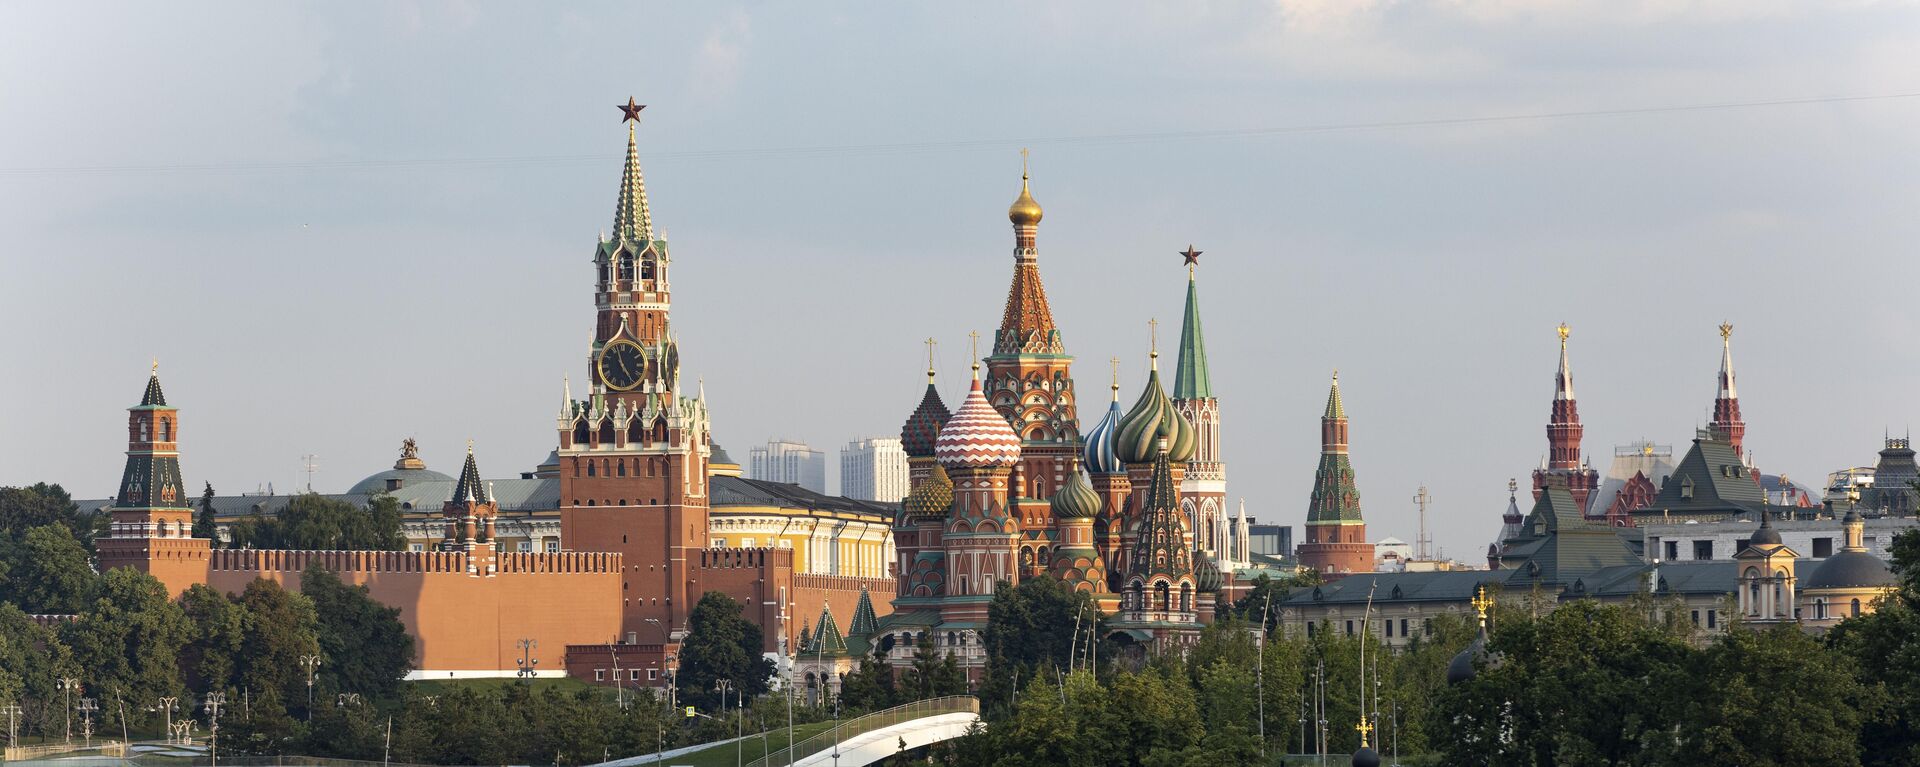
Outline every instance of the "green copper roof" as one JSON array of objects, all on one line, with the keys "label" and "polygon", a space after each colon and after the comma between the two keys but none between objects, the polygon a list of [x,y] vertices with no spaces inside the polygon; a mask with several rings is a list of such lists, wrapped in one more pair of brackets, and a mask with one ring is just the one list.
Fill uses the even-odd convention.
[{"label": "green copper roof", "polygon": [[848,632],[849,636],[862,637],[870,637],[877,631],[878,623],[874,608],[868,590],[863,586]]},{"label": "green copper roof", "polygon": [[1321,457],[1315,475],[1307,524],[1324,523],[1355,522],[1363,521],[1358,493],[1354,479],[1354,473],[1348,456],[1344,453],[1324,452]]},{"label": "green copper roof", "polygon": [[1179,400],[1208,399],[1213,398],[1198,305],[1196,284],[1190,275],[1174,385],[1173,398]]},{"label": "green copper roof", "polygon": [[1337,373],[1334,373],[1326,408],[1322,417],[1332,419],[1346,419],[1343,403],[1339,391]]},{"label": "green copper roof", "polygon": [[843,655],[848,651],[843,636],[839,630],[829,607],[824,606],[818,625],[811,638],[811,643],[804,652],[826,655]]}]

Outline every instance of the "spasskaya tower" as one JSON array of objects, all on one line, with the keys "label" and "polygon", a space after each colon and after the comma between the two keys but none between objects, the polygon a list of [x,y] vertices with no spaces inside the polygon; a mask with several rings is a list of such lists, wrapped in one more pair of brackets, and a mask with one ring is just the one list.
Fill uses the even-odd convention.
[{"label": "spasskaya tower", "polygon": [[667,242],[655,234],[634,133],[643,106],[630,101],[620,107],[629,126],[629,140],[611,237],[603,237],[594,250],[596,322],[587,358],[587,399],[575,400],[569,383],[557,420],[562,536],[571,550],[619,552],[623,557],[623,641],[655,641],[661,628],[680,634],[692,605],[689,568],[708,545],[708,459],[711,453],[709,417],[703,398],[682,396],[677,345],[670,326],[670,258]]}]

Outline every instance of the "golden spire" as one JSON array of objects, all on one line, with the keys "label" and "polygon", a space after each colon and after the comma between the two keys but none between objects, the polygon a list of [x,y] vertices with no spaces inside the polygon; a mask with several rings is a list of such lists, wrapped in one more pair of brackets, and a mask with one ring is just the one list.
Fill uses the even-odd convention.
[{"label": "golden spire", "polygon": [[1015,226],[1022,227],[1038,226],[1043,216],[1042,207],[1035,201],[1030,192],[1030,173],[1028,169],[1028,150],[1024,148],[1021,150],[1022,160],[1022,189],[1019,196],[1009,208],[1009,219]]},{"label": "golden spire", "polygon": [[938,344],[934,338],[930,337],[923,341],[928,350],[928,364],[927,375],[929,379],[929,385],[933,384],[935,379],[935,346]]},{"label": "golden spire", "polygon": [[973,379],[977,382],[979,379],[979,372],[980,366],[977,352],[979,335],[978,331],[973,331],[969,333],[970,341],[970,357],[972,360],[971,368],[973,375]]}]

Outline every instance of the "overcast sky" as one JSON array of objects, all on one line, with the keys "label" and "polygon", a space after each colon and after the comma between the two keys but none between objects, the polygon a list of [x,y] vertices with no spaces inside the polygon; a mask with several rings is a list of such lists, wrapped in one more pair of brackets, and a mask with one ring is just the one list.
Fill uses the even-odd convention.
[{"label": "overcast sky", "polygon": [[563,375],[585,378],[594,238],[611,223],[625,135],[615,103],[649,103],[640,145],[655,216],[675,255],[675,320],[688,385],[704,377],[718,439],[738,457],[772,436],[802,439],[830,452],[857,436],[894,434],[921,394],[924,337],[936,336],[949,403],[964,391],[966,333],[996,326],[1013,264],[1006,207],[1018,191],[1019,146],[1032,146],[1042,271],[1090,422],[1105,402],[1109,357],[1120,356],[1127,404],[1142,385],[1151,317],[1173,337],[1185,285],[1177,249],[1203,249],[1199,280],[1232,495],[1261,519],[1299,525],[1307,504],[1329,371],[1339,368],[1370,534],[1414,538],[1414,491],[1429,486],[1436,542],[1450,555],[1474,560],[1497,531],[1509,477],[1524,477],[1544,453],[1559,321],[1568,322],[1588,456],[1604,471],[1614,446],[1644,438],[1684,448],[1712,404],[1721,320],[1731,320],[1749,445],[1762,469],[1814,483],[1835,468],[1871,463],[1885,430],[1908,429],[1919,367],[1910,318],[1920,221],[1920,9],[1911,3],[1727,1],[806,4],[30,3],[0,1],[0,474],[0,484],[58,481],[83,498],[110,495],[123,464],[125,407],[136,402],[152,357],[183,420],[183,470],[226,494],[302,483],[301,455],[318,454],[317,490],[337,491],[392,462],[401,438],[417,436],[428,464],[450,472],[469,437],[487,474],[511,477],[551,451]]}]

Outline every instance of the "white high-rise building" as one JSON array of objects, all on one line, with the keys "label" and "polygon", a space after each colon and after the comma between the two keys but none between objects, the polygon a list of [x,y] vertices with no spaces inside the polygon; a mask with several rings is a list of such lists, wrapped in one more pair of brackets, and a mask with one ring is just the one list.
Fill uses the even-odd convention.
[{"label": "white high-rise building", "polygon": [[902,501],[908,491],[908,471],[907,458],[900,439],[896,437],[880,437],[852,441],[840,451],[840,481],[842,495],[850,498],[891,503]]},{"label": "white high-rise building", "polygon": [[817,493],[825,494],[825,454],[797,441],[772,440],[764,447],[756,447],[751,450],[748,474],[751,479],[795,484]]}]

